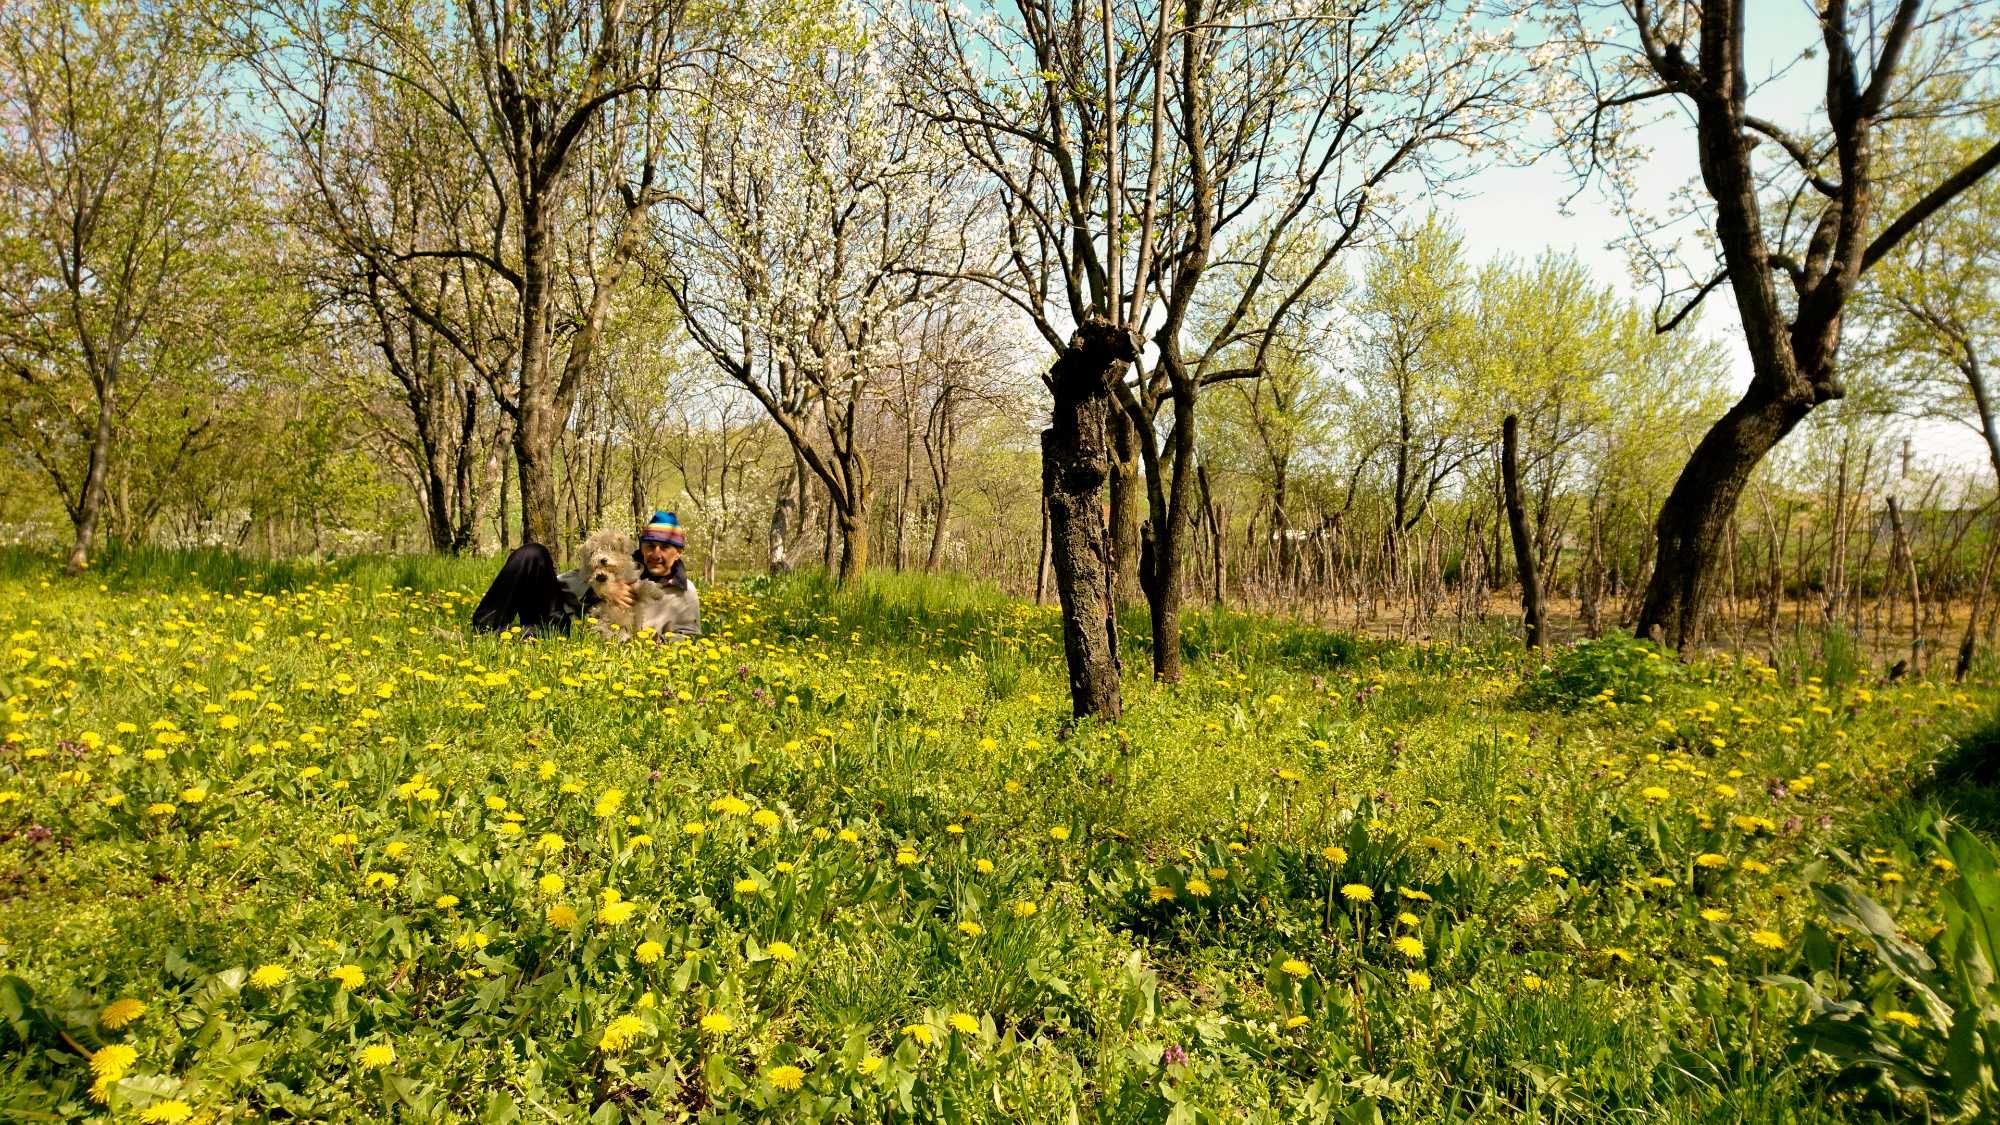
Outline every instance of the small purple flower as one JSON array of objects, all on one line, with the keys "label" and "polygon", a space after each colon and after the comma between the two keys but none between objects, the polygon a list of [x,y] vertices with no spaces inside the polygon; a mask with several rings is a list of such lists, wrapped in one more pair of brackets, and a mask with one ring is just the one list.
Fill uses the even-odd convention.
[{"label": "small purple flower", "polygon": [[1188,1053],[1178,1044],[1169,1044],[1163,1052],[1163,1062],[1167,1065],[1185,1065],[1188,1061]]},{"label": "small purple flower", "polygon": [[1784,824],[1784,830],[1787,835],[1795,835],[1801,830],[1803,823],[1800,817],[1794,815],[1788,817]]},{"label": "small purple flower", "polygon": [[38,823],[33,825],[27,830],[26,835],[30,842],[38,843],[45,842],[52,838],[53,832],[44,825]]},{"label": "small purple flower", "polygon": [[656,768],[649,771],[649,783],[656,783],[660,781],[662,777],[662,772]]}]

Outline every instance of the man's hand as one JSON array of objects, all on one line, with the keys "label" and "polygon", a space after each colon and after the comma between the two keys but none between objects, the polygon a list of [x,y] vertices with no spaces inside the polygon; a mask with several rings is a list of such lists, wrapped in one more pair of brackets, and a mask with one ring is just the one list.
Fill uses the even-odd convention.
[{"label": "man's hand", "polygon": [[631,608],[633,597],[631,587],[627,585],[607,583],[602,591],[604,599],[608,602],[621,608]]}]

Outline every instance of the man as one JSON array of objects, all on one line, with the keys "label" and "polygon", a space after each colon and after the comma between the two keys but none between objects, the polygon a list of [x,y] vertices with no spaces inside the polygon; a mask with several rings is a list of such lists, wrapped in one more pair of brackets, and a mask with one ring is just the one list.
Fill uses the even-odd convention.
[{"label": "man", "polygon": [[[581,568],[557,574],[550,553],[541,544],[527,543],[512,552],[472,615],[475,630],[501,632],[517,622],[526,632],[541,634],[559,631],[567,635],[572,621],[586,614],[598,599]],[[686,538],[675,513],[657,510],[642,530],[634,557],[644,581],[656,583],[666,595],[668,608],[659,639],[678,639],[701,635],[699,595],[682,565]],[[629,606],[630,591],[621,590],[609,596]]]}]

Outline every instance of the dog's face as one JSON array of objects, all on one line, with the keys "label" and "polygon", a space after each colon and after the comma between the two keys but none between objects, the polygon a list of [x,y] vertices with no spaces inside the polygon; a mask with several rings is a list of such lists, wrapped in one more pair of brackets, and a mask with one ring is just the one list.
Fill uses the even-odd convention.
[{"label": "dog's face", "polygon": [[612,584],[625,585],[637,580],[637,567],[631,557],[632,546],[629,537],[613,532],[600,532],[587,539],[581,548],[582,565],[589,573],[589,582],[600,591]]}]

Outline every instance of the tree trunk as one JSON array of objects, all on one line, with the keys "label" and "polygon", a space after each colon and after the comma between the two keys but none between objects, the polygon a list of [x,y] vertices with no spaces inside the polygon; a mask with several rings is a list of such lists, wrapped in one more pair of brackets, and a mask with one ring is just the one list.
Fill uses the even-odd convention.
[{"label": "tree trunk", "polygon": [[1212,568],[1211,599],[1213,605],[1219,607],[1223,604],[1226,579],[1226,525],[1221,504],[1214,498],[1205,465],[1198,467],[1198,482],[1200,486],[1203,514],[1209,529]]},{"label": "tree trunk", "polygon": [[1770,392],[1759,380],[1703,437],[1681,472],[1656,521],[1657,552],[1635,631],[1677,651],[1695,642],[1702,610],[1710,595],[1721,537],[1756,466],[1810,411],[1811,398]]},{"label": "tree trunk", "polygon": [[1063,620],[1065,649],[1074,717],[1118,718],[1122,709],[1114,611],[1111,534],[1107,525],[1103,494],[1112,463],[1111,415],[1115,412],[1110,384],[1137,355],[1128,333],[1098,316],[1086,318],[1051,368],[1049,379],[1053,397],[1050,427],[1042,432],[1045,492],[1049,510],[1051,555]]},{"label": "tree trunk", "polygon": [[[1149,518],[1141,529],[1140,581],[1148,602],[1152,633],[1152,664],[1155,681],[1169,684],[1181,682],[1182,674],[1179,617],[1185,533],[1188,522],[1188,495],[1193,485],[1195,434],[1195,396],[1185,379],[1177,379],[1173,397],[1175,416],[1169,453],[1171,468],[1162,488],[1148,481]],[[1164,357],[1162,362],[1178,362]]]},{"label": "tree trunk", "polygon": [[826,573],[834,573],[838,538],[838,507],[830,488],[822,481],[822,485],[826,492],[825,512],[822,521],[822,553],[821,566]]},{"label": "tree trunk", "polygon": [[860,579],[866,570],[869,552],[868,512],[864,504],[851,511],[843,509],[838,512],[837,521],[840,537],[840,556],[838,582],[840,586],[847,587]]},{"label": "tree trunk", "polygon": [[913,487],[914,421],[908,421],[905,425],[903,449],[902,471],[898,489],[894,544],[895,572],[902,573],[907,567],[907,543],[908,517]]},{"label": "tree trunk", "polygon": [[941,466],[935,482],[933,529],[925,566],[927,573],[936,574],[940,570],[947,532],[949,513],[949,462]]},{"label": "tree trunk", "polygon": [[1052,478],[1050,463],[1044,456],[1042,500],[1040,504],[1040,526],[1034,596],[1037,606],[1046,604],[1048,583],[1051,569],[1051,544],[1048,497],[1051,491]]},{"label": "tree trunk", "polygon": [[773,508],[768,531],[767,551],[768,573],[775,575],[787,572],[791,565],[788,553],[788,528],[794,509],[793,480],[787,479],[781,483]]},{"label": "tree trunk", "polygon": [[106,480],[113,435],[112,405],[108,388],[100,384],[96,406],[96,419],[85,478],[79,491],[74,523],[75,536],[66,563],[66,573],[73,575],[80,573],[87,567],[105,500]]},{"label": "tree trunk", "polygon": [[1524,621],[1524,640],[1528,648],[1541,648],[1547,644],[1546,621],[1535,545],[1530,536],[1519,474],[1518,433],[1518,416],[1510,414],[1503,419],[1502,442],[1502,475],[1506,514],[1510,530],[1521,592]]},{"label": "tree trunk", "polygon": [[556,548],[559,535],[555,477],[556,447],[561,428],[553,395],[548,272],[552,250],[546,216],[529,185],[523,184],[520,322],[521,339],[517,427],[515,431],[523,541]]},{"label": "tree trunk", "polygon": [[1114,597],[1120,602],[1128,602],[1140,596],[1141,531],[1144,481],[1141,472],[1142,457],[1138,444],[1139,437],[1130,418],[1121,409],[1111,411],[1112,455],[1110,490],[1111,537],[1114,565]]},{"label": "tree trunk", "polygon": [[1922,603],[1918,575],[1911,542],[1905,533],[1899,501],[1891,495],[1887,501],[1892,531],[1892,568],[1899,559],[1909,592],[1911,613],[1910,624],[1911,637],[1910,674],[1919,678],[1924,672],[1924,648]]}]

